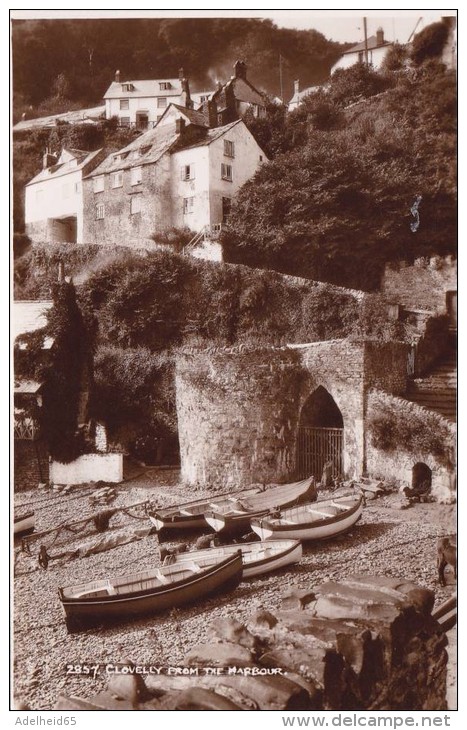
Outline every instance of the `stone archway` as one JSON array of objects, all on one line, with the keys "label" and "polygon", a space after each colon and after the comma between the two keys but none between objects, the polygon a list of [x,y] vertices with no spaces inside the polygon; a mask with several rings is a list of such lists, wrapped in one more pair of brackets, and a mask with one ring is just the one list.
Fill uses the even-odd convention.
[{"label": "stone archway", "polygon": [[428,482],[430,490],[432,483],[432,470],[425,463],[421,462],[417,462],[412,469],[412,489],[421,487],[424,483]]},{"label": "stone archway", "polygon": [[324,466],[328,461],[332,463],[332,477],[341,477],[344,471],[343,456],[344,423],[342,414],[333,397],[323,386],[319,386],[306,400],[301,411],[297,438],[296,461],[297,473],[299,478],[305,478],[313,474],[317,480],[321,479]]}]

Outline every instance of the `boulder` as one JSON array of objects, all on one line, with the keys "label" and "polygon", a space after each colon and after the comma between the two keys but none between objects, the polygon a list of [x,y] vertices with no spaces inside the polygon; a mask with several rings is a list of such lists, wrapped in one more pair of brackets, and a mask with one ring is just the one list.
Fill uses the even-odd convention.
[{"label": "boulder", "polygon": [[254,651],[257,647],[259,643],[257,637],[253,636],[244,625],[235,619],[221,617],[216,619],[209,627],[208,632],[208,639],[213,639],[216,641],[223,641],[235,643]]},{"label": "boulder", "polygon": [[237,666],[242,667],[255,665],[254,658],[252,653],[249,649],[234,643],[226,642],[221,643],[201,644],[194,647],[185,657],[185,663],[189,666]]}]

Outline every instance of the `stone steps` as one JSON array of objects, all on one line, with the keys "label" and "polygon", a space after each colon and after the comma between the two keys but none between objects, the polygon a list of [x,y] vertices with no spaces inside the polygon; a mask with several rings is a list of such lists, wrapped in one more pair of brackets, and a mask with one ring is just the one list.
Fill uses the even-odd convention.
[{"label": "stone steps", "polygon": [[409,400],[438,413],[448,419],[454,421],[456,417],[457,391],[457,359],[455,353],[451,353],[424,378],[417,378],[410,384],[407,396]]}]

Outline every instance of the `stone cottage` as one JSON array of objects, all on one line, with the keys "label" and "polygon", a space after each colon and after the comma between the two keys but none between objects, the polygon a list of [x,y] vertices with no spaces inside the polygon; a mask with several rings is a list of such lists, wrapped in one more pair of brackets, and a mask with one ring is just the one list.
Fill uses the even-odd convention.
[{"label": "stone cottage", "polygon": [[266,117],[266,99],[265,95],[253,86],[247,77],[247,64],[243,61],[237,60],[234,66],[234,75],[224,84],[218,81],[218,87],[211,98],[217,106],[218,124],[225,124],[241,117],[244,116],[247,111],[251,111],[255,117]]},{"label": "stone cottage", "polygon": [[110,155],[86,177],[83,184],[85,213],[84,240],[89,243],[146,246],[154,234],[176,227],[186,227],[196,233],[206,228],[219,227],[229,214],[232,199],[240,187],[251,178],[267,157],[241,119],[222,126],[216,126],[215,105],[208,101],[202,112],[172,104],[170,105],[155,128],[147,132],[121,150]]},{"label": "stone cottage", "polygon": [[91,152],[64,148],[58,157],[47,150],[43,157],[43,169],[25,186],[25,216],[26,232],[33,243],[62,243],[83,243],[83,200],[82,179],[104,158],[101,150]]}]

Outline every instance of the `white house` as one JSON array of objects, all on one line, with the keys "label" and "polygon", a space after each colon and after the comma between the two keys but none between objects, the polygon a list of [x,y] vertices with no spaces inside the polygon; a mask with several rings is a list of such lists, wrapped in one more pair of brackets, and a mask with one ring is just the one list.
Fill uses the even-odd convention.
[{"label": "white house", "polygon": [[184,77],[182,67],[179,71],[179,78],[168,78],[153,80],[129,80],[121,81],[120,71],[116,72],[115,79],[110,85],[104,96],[105,104],[105,115],[107,119],[117,117],[121,126],[134,126],[139,129],[144,130],[152,128],[157,122],[171,103],[175,103],[183,106],[192,107],[188,82]]},{"label": "white house", "polygon": [[83,181],[85,216],[84,240],[89,243],[145,246],[152,242],[152,235],[174,228],[188,228],[194,232],[218,230],[229,214],[232,199],[241,186],[252,177],[267,157],[241,119],[219,127],[210,126],[216,110],[201,112],[171,104],[157,126],[144,134],[120,151],[109,156]]},{"label": "white house", "polygon": [[368,63],[374,70],[378,70],[381,66],[388,52],[393,46],[392,42],[385,41],[383,28],[379,28],[375,35],[368,37],[366,47],[364,42],[359,43],[348,50],[338,60],[331,69],[331,75],[338,69],[343,69],[348,68],[358,63]]},{"label": "white house", "polygon": [[315,93],[316,93],[322,89],[326,90],[328,86],[322,85],[316,85],[300,90],[300,83],[298,79],[294,81],[294,94],[288,103],[287,108],[289,112],[295,110],[302,102],[306,97]]},{"label": "white house", "polygon": [[63,149],[58,159],[47,150],[43,158],[43,170],[25,186],[25,218],[26,232],[33,243],[54,242],[83,243],[83,204],[82,181],[83,175],[88,174],[102,159],[102,150],[90,152],[73,149]]}]

